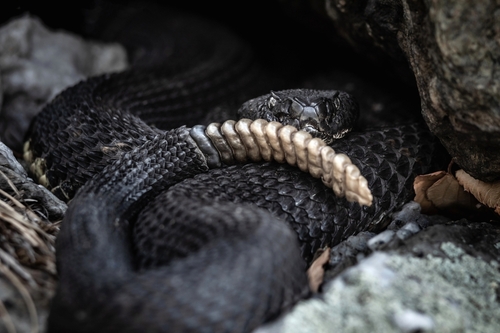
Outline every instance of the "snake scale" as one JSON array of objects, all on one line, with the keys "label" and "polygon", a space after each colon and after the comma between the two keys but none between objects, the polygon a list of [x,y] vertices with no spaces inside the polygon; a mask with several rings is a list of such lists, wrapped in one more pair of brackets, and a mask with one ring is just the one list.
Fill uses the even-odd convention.
[{"label": "snake scale", "polygon": [[[288,162],[290,155],[271,149],[273,158],[245,156],[253,148],[245,143],[244,156],[236,157],[238,149],[206,135],[208,127],[192,126],[202,121],[209,110],[226,111],[255,95],[255,82],[259,82],[259,69],[253,66],[248,47],[229,32],[209,22],[191,24],[190,19],[173,15],[157,20],[150,14],[139,29],[133,20],[124,20],[132,29],[118,29],[124,41],[135,53],[133,65],[129,71],[91,78],[65,90],[43,109],[31,124],[25,154],[36,178],[64,200],[71,200],[57,240],[57,263],[59,283],[48,321],[48,332],[249,332],[278,315],[309,294],[305,270],[318,249],[335,244],[356,232],[383,228],[386,216],[411,197],[413,176],[429,171],[436,145],[433,137],[422,124],[409,124],[368,131],[349,131],[353,125],[356,103],[346,93],[297,90],[275,92],[252,99],[240,108],[241,116],[267,119],[274,126],[280,121],[303,127],[306,142],[325,145],[311,139],[310,134],[322,136],[336,153],[345,153],[361,172],[371,193],[370,205],[359,205],[355,196],[339,198],[324,184],[326,175],[309,176],[298,168],[315,173],[312,160],[293,157],[296,167],[271,161]],[[175,41],[154,30],[157,23],[165,30],[183,30],[183,37]],[[133,50],[130,45],[144,43],[143,30],[157,37],[153,46]],[[223,125],[214,129],[228,134],[234,127]],[[345,138],[332,141],[334,135]],[[225,148],[230,156],[223,157]],[[262,160],[266,162],[240,163]],[[291,137],[300,137],[292,131]]]}]

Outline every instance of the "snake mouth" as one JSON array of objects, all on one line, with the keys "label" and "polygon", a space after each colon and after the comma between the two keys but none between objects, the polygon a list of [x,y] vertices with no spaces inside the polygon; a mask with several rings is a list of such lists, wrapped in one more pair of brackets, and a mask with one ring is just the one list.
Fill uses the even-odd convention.
[{"label": "snake mouth", "polygon": [[328,145],[332,143],[336,140],[342,139],[348,133],[353,129],[351,128],[347,128],[335,133],[326,133],[328,132],[318,130],[317,128],[311,125],[307,125],[303,127],[300,129],[312,135],[313,137],[321,139]]},{"label": "snake mouth", "polygon": [[329,144],[333,141],[331,137],[326,133],[317,129],[318,128],[313,125],[307,125],[303,126],[298,126],[298,129],[302,130],[310,134],[314,137],[322,139],[325,143]]},{"label": "snake mouth", "polygon": [[334,140],[343,138],[344,136],[352,130],[352,128],[347,128],[343,130],[341,130],[341,131],[337,133],[332,135],[332,139]]}]

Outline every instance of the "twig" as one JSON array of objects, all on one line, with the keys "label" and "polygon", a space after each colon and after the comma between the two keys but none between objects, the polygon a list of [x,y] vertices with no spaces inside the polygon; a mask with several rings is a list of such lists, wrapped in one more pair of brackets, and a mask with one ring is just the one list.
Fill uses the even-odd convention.
[{"label": "twig", "polygon": [[29,292],[25,287],[21,281],[4,265],[0,261],[0,272],[4,274],[17,289],[21,295],[27,307],[28,311],[31,321],[31,333],[39,333],[38,317],[36,308],[32,298]]},{"label": "twig", "polygon": [[24,270],[24,268],[20,265],[19,265],[18,261],[14,259],[11,255],[4,251],[0,248],[0,260],[2,260],[5,264],[5,265],[9,267],[13,270],[20,276],[31,284],[35,283],[34,282],[30,274]]},{"label": "twig", "polygon": [[15,198],[10,195],[1,189],[0,190],[0,194],[4,195],[6,198],[10,199],[13,204],[24,211],[28,216],[31,220],[38,223],[40,220],[40,219],[35,213],[30,210],[24,205],[19,201]]},{"label": "twig", "polygon": [[[6,210],[4,212],[0,211],[0,216],[7,222],[8,222],[26,237],[26,239],[34,246],[44,247],[40,245],[45,245],[44,242],[39,242],[36,240],[37,236],[37,232],[45,236],[45,232],[35,223],[30,223],[26,221],[23,215],[18,212],[9,205],[1,200],[0,201],[0,208],[4,208]],[[1,189],[0,192],[1,195]]]},{"label": "twig", "polygon": [[5,179],[9,185],[14,191],[16,194],[17,195],[21,194],[15,185],[10,179],[4,172],[0,170],[0,175],[2,175]]},{"label": "twig", "polygon": [[0,300],[0,316],[2,319],[4,323],[7,330],[7,333],[17,333],[17,331],[11,317],[9,313],[5,307],[4,303]]}]

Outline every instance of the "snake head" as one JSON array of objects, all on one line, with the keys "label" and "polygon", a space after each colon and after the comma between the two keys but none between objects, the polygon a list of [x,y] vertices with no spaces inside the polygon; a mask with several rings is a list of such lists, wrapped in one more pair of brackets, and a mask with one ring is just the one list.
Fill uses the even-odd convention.
[{"label": "snake head", "polygon": [[353,97],[344,92],[332,90],[330,91],[325,91],[302,89],[296,89],[276,92],[272,92],[265,96],[258,108],[258,116],[269,121],[277,121],[287,125],[291,125],[296,127],[309,133],[314,137],[318,137],[329,143],[346,135],[354,127],[359,115],[359,108],[357,103]]}]

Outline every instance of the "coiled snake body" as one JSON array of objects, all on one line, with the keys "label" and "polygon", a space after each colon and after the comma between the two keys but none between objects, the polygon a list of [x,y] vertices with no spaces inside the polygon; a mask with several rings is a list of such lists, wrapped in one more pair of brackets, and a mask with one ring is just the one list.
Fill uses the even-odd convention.
[{"label": "coiled snake body", "polygon": [[[207,134],[207,129],[180,127],[182,120],[179,110],[192,110],[190,125],[201,120],[204,110],[228,101],[228,96],[241,98],[240,90],[252,77],[245,47],[218,27],[211,27],[216,45],[203,44],[206,52],[193,54],[195,65],[184,67],[180,65],[145,68],[139,63],[130,71],[90,79],[66,90],[42,111],[31,125],[25,155],[36,177],[63,199],[72,199],[57,241],[57,263],[60,280],[48,323],[49,332],[248,332],[274,317],[309,293],[305,272],[306,264],[320,247],[334,244],[359,231],[379,228],[385,216],[409,198],[413,176],[427,171],[434,147],[433,138],[422,125],[405,125],[375,131],[346,133],[353,125],[355,104],[347,94],[338,92],[298,91],[277,92],[249,101],[239,112],[245,116],[290,122],[326,139],[333,135],[346,137],[330,144],[335,152],[347,154],[366,179],[372,196],[370,206],[348,201],[363,195],[354,193],[340,199],[318,179],[310,177],[296,168],[274,162],[220,166],[247,160],[289,160],[290,155],[270,149],[272,158],[250,156],[248,143],[241,143],[247,155],[238,157],[237,148]],[[314,163],[297,155],[295,165],[314,174]],[[149,126],[136,115],[159,127],[165,123],[175,128],[168,131]],[[229,137],[228,130],[223,126],[212,129]],[[203,29],[194,29],[189,36],[197,39]],[[305,141],[319,144],[305,134]],[[348,193],[342,184],[337,191]]]}]

